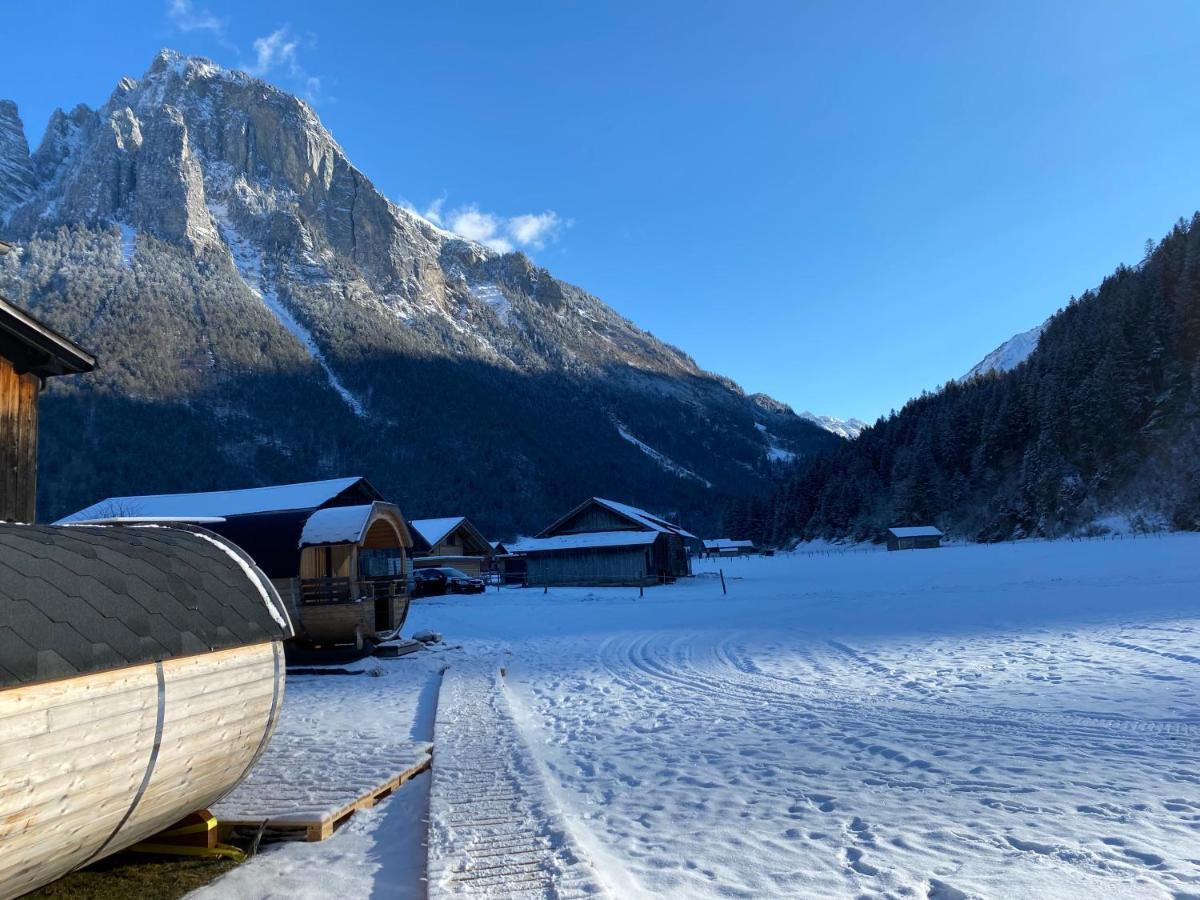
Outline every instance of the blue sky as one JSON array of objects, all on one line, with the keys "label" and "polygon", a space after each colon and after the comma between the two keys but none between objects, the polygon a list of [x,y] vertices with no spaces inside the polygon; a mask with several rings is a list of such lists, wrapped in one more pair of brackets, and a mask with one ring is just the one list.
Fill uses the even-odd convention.
[{"label": "blue sky", "polygon": [[1031,327],[1121,263],[1139,260],[1144,243],[1200,207],[1200,93],[1195,89],[1200,3],[969,3],[445,2],[234,3],[217,0],[148,0],[120,4],[26,3],[5,10],[0,96],[17,100],[34,144],[54,106],[103,103],[120,75],[140,75],[163,45],[255,71],[308,98],[357,165],[386,193],[496,244],[522,247],[557,275],[581,285],[708,367],[803,409],[869,419],[963,372],[1012,333]]}]

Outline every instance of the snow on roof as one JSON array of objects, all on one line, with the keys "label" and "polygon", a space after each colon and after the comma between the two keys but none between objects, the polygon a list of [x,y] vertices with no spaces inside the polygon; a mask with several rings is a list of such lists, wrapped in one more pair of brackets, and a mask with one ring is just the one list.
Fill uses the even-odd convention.
[{"label": "snow on roof", "polygon": [[658,532],[678,534],[686,538],[695,538],[695,536],[677,525],[669,522],[644,510],[625,504],[601,498],[595,496],[594,501],[606,507],[612,511],[632,519],[650,529]]},{"label": "snow on roof", "polygon": [[725,548],[733,549],[744,548],[752,548],[755,546],[753,540],[736,540],[725,538],[715,539],[704,540],[703,543],[706,549],[715,550]]},{"label": "snow on roof", "polygon": [[307,546],[346,543],[360,543],[374,508],[373,503],[359,506],[335,507],[317,510],[306,520],[298,545],[302,548]]},{"label": "snow on roof", "polygon": [[894,527],[888,529],[889,533],[898,538],[913,537],[939,537],[943,536],[943,532],[939,529],[933,526],[913,526],[911,527]]},{"label": "snow on roof", "polygon": [[417,532],[432,548],[465,520],[464,516],[427,519],[409,521],[409,526]]},{"label": "snow on roof", "polygon": [[345,478],[238,490],[139,496],[111,497],[58,520],[55,525],[101,518],[179,518],[218,517],[319,507],[364,479],[359,476]]},{"label": "snow on roof", "polygon": [[544,538],[524,538],[513,544],[507,545],[510,553],[529,553],[647,545],[657,539],[659,531],[611,531],[570,534]]}]

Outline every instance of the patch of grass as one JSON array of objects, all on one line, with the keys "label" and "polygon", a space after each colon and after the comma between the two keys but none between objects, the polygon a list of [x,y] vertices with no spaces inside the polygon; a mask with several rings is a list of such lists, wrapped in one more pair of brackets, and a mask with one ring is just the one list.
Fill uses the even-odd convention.
[{"label": "patch of grass", "polygon": [[162,857],[122,851],[24,896],[23,900],[147,900],[177,900],[192,891],[209,883],[238,864],[228,859],[213,859]]}]

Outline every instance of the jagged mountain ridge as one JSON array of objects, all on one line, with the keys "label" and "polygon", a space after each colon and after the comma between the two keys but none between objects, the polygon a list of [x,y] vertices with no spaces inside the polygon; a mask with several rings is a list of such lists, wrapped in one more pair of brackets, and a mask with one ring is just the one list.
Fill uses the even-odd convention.
[{"label": "jagged mountain ridge", "polygon": [[[520,253],[502,255],[446,232],[386,199],[352,164],[306,103],[253,77],[164,50],[140,81],[123,78],[104,107],[55,113],[39,146],[30,154],[15,106],[0,104],[0,173],[14,173],[0,197],[0,235],[23,246],[0,266],[0,290],[100,352],[101,372],[52,390],[49,400],[88,426],[43,435],[43,471],[73,473],[70,488],[54,484],[42,493],[47,516],[106,493],[226,485],[362,471],[417,513],[472,512],[496,530],[527,528],[584,494],[600,492],[703,519],[718,497],[760,490],[779,454],[803,455],[829,445],[828,436],[790,412],[756,406],[732,381],[702,371],[688,355],[654,338],[581,289],[559,280]],[[191,444],[187,463],[167,452],[132,468],[112,458],[132,441],[156,442],[153,424],[168,418]]]}]

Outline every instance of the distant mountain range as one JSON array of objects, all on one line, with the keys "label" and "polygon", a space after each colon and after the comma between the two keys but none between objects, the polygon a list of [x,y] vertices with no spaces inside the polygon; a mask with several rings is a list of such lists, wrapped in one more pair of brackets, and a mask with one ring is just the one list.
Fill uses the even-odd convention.
[{"label": "distant mountain range", "polygon": [[307,103],[246,74],[164,50],[140,80],[122,78],[103,107],[55,111],[43,139],[31,153],[15,105],[0,101],[0,237],[20,246],[0,264],[0,291],[98,353],[101,367],[89,377],[57,380],[47,391],[41,445],[41,516],[51,518],[108,495],[237,487],[341,475],[366,475],[414,516],[469,514],[497,537],[534,529],[587,495],[613,496],[686,522],[696,531],[712,527],[723,504],[767,489],[782,463],[832,448],[862,424],[796,414],[781,404],[748,398],[733,381],[701,370],[689,356],[649,334],[579,287],[563,282],[519,252],[502,254],[457,236],[388,200],[349,160]]}]

